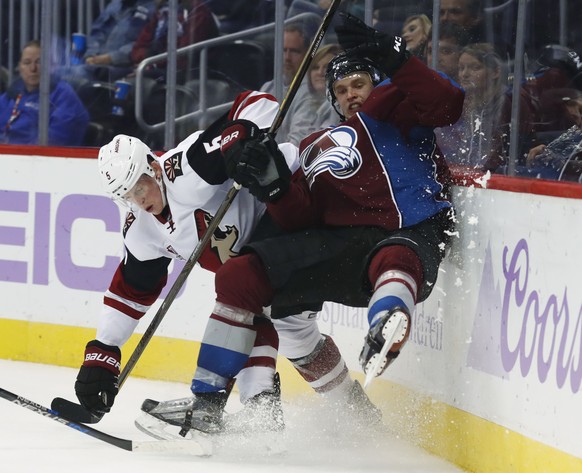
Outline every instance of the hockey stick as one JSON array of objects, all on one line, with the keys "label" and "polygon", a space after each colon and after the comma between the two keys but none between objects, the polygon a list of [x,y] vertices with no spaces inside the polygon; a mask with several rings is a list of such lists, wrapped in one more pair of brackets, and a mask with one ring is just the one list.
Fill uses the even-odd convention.
[{"label": "hockey stick", "polygon": [[[119,377],[119,389],[121,387],[139,359],[165,315],[214,233],[242,186],[235,182],[227,194],[222,204],[208,225],[207,229],[170,290],[121,373]],[[320,25],[298,70],[293,79],[268,132],[271,137],[275,136],[285,117],[304,77],[329,27],[341,0],[333,0]],[[89,412],[80,405],[62,398],[55,398],[51,404],[52,408],[60,412],[66,417],[78,422],[89,423],[99,422],[103,415],[98,416]]]},{"label": "hockey stick", "polygon": [[71,421],[63,417],[57,412],[4,389],[0,387],[0,397],[29,410],[89,436],[124,450],[131,451],[139,450],[144,451],[173,452],[179,452],[202,456],[207,456],[212,453],[211,444],[205,445],[198,442],[193,442],[189,440],[149,441],[140,442],[116,437],[82,424]]}]

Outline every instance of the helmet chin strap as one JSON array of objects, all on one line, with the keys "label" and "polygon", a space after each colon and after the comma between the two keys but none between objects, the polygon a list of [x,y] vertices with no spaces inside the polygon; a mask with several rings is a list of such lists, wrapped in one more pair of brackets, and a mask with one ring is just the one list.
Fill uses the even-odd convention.
[{"label": "helmet chin strap", "polygon": [[163,204],[163,208],[165,208],[167,204],[167,199],[165,189],[165,185],[164,185],[162,177],[161,176],[158,178],[156,178],[156,181],[160,189]]}]

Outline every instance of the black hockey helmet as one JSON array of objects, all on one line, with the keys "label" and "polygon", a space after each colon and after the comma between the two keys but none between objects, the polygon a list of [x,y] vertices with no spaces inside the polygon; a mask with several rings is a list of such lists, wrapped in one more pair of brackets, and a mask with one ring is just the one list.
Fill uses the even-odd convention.
[{"label": "black hockey helmet", "polygon": [[333,87],[335,82],[355,73],[363,72],[369,75],[373,85],[375,86],[388,77],[370,59],[352,54],[348,51],[342,52],[335,56],[328,64],[325,75],[327,90],[327,97],[330,102],[343,121],[345,118],[337,107],[337,102]]}]

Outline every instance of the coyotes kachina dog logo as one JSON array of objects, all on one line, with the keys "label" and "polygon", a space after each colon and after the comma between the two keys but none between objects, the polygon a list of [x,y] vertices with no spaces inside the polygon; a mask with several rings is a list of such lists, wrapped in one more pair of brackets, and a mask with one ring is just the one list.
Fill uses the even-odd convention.
[{"label": "coyotes kachina dog logo", "polygon": [[[216,269],[229,259],[237,254],[233,249],[239,238],[239,231],[235,226],[227,225],[226,229],[218,228],[213,233],[208,249],[204,251],[200,258],[200,265],[208,269],[213,268]],[[195,221],[199,240],[203,237],[213,216],[205,211],[199,209],[194,212]]]},{"label": "coyotes kachina dog logo", "polygon": [[179,152],[164,160],[164,171],[169,181],[173,183],[177,177],[183,175],[183,170],[181,166],[181,162],[182,152]]}]

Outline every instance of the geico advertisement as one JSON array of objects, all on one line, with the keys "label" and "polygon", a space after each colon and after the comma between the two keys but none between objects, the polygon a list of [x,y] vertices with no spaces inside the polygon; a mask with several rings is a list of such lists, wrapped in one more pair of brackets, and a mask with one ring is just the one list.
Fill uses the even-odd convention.
[{"label": "geico advertisement", "polygon": [[[121,231],[125,210],[103,195],[95,159],[85,159],[0,155],[0,161],[3,171],[0,177],[0,285],[3,301],[0,317],[49,323],[91,327],[96,327],[101,307],[103,293],[107,288],[123,254],[123,243]],[[197,267],[192,272],[185,288],[175,301],[157,334],[196,340],[200,337],[214,300],[213,275]],[[168,283],[162,294],[163,298],[182,268],[184,263],[171,263]],[[157,304],[142,321],[137,331],[144,330],[156,309]]]}]

